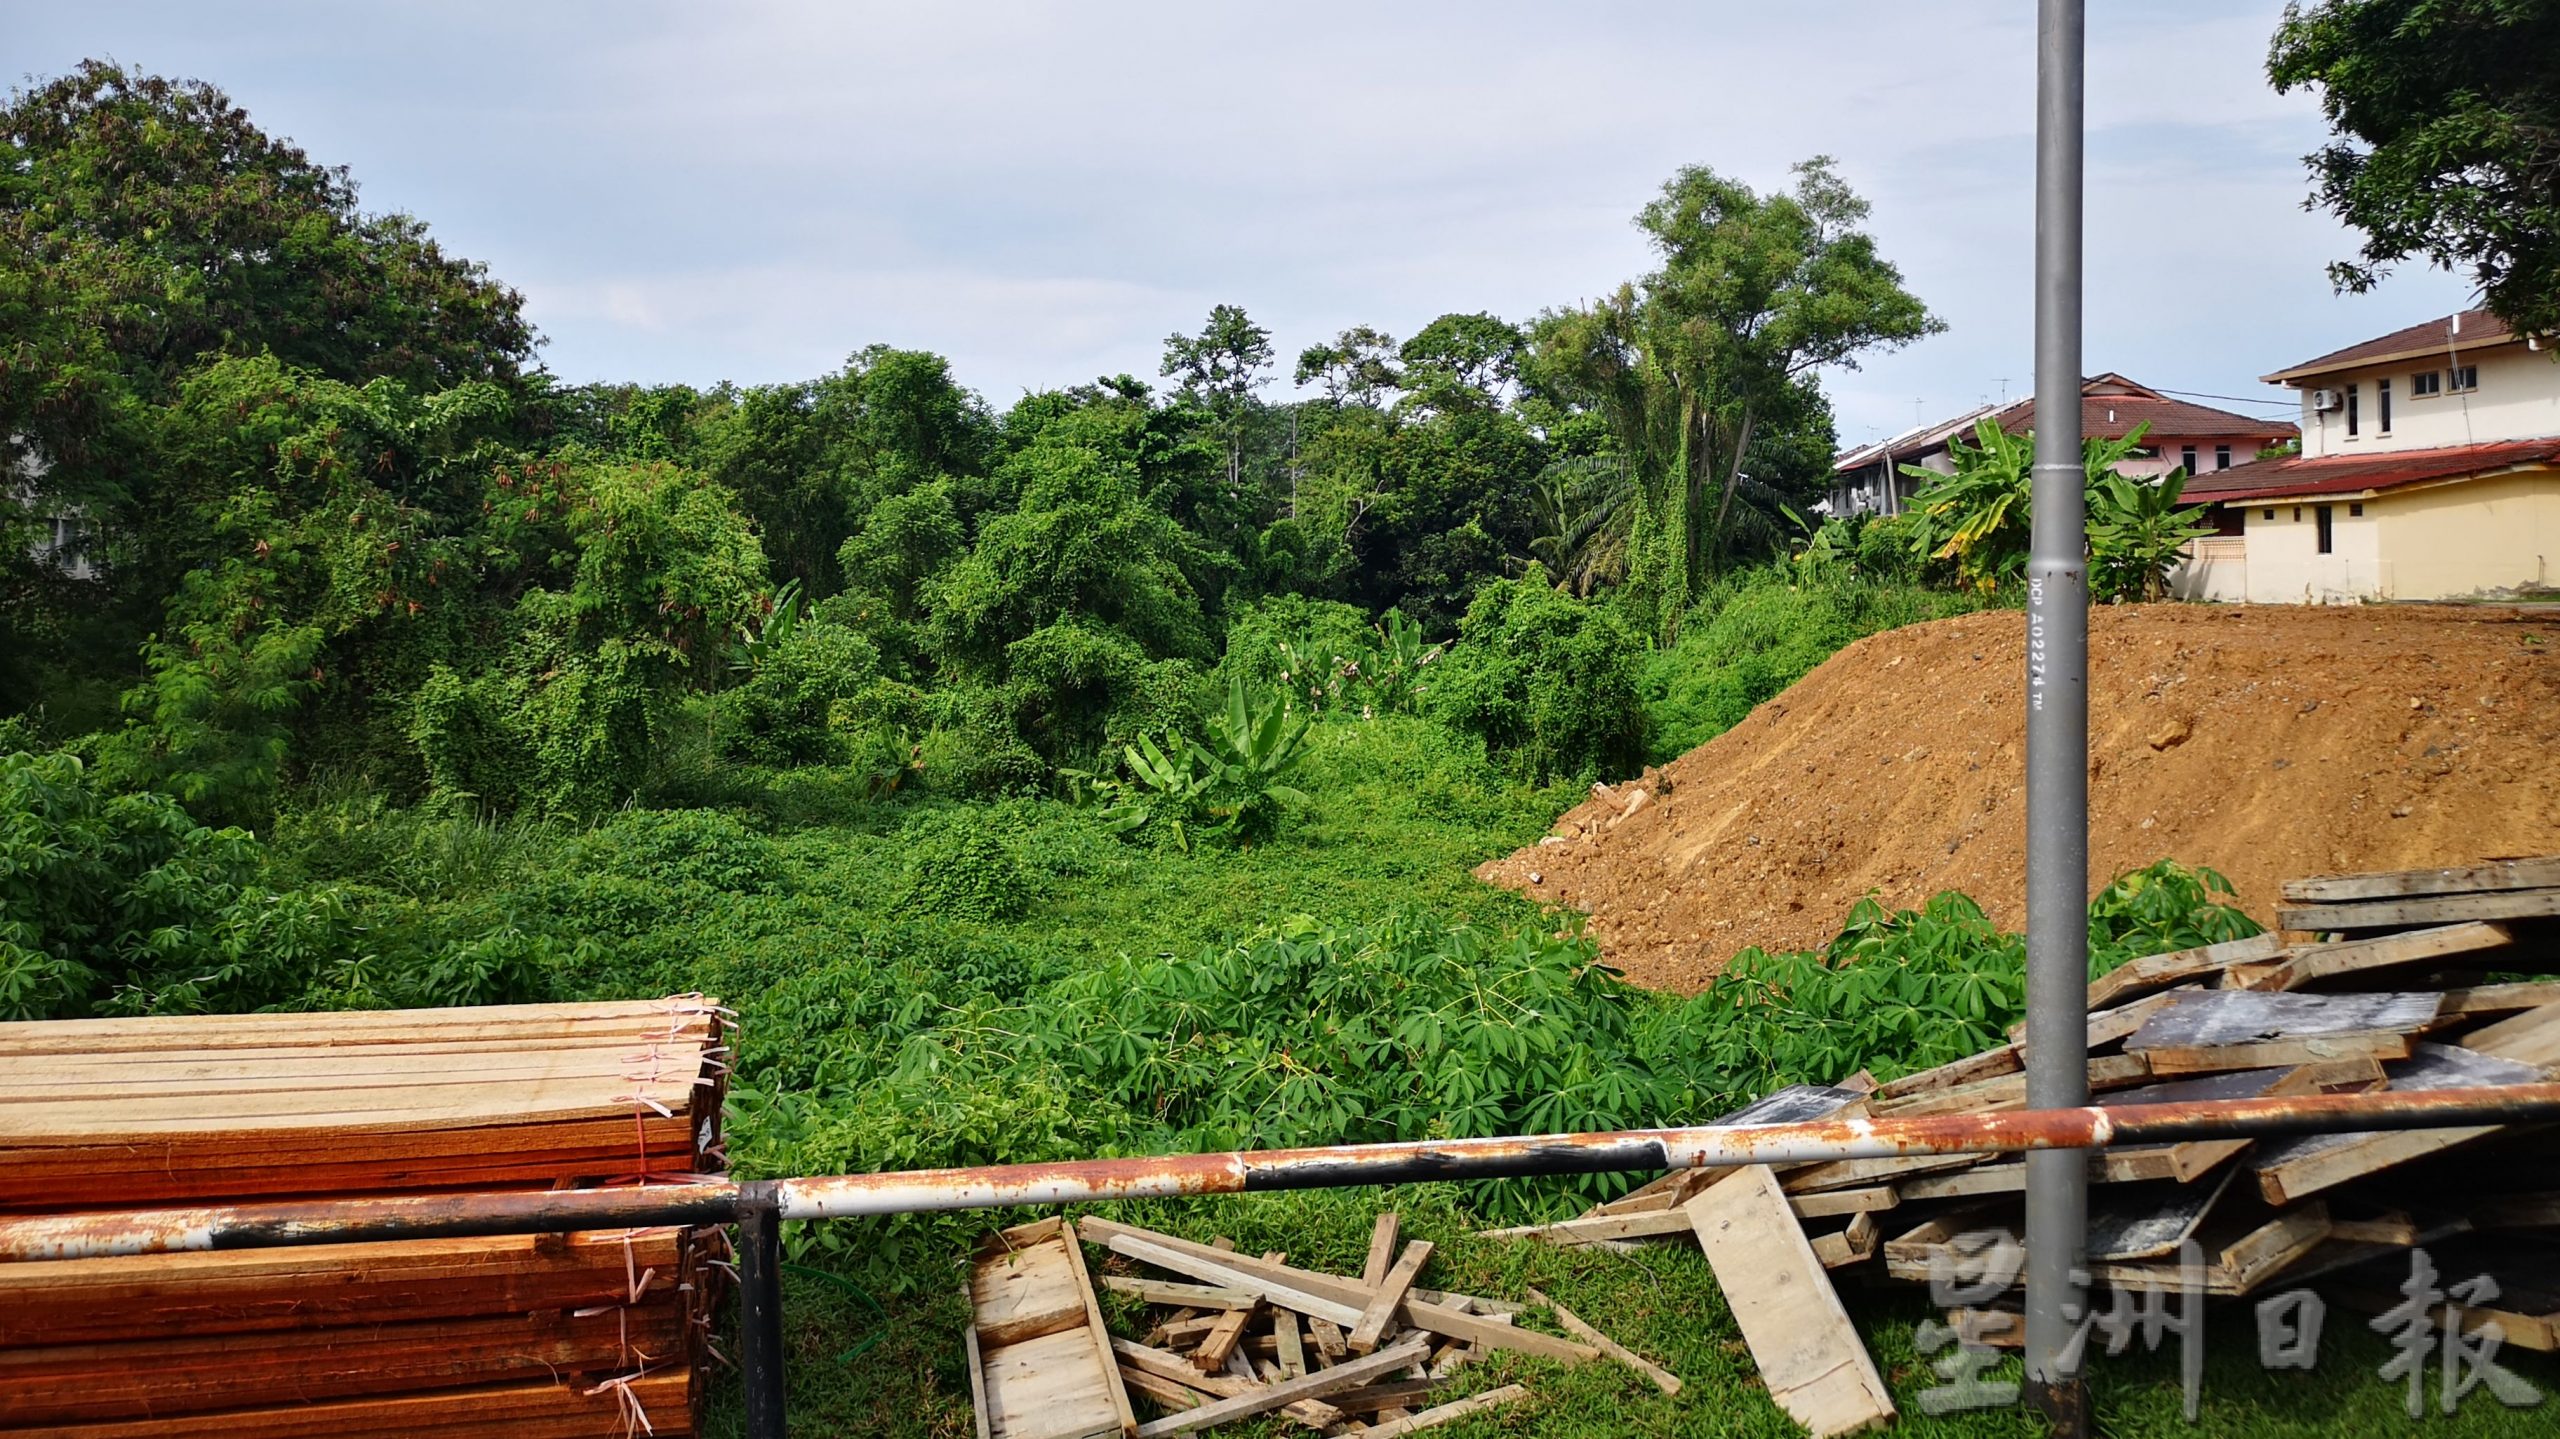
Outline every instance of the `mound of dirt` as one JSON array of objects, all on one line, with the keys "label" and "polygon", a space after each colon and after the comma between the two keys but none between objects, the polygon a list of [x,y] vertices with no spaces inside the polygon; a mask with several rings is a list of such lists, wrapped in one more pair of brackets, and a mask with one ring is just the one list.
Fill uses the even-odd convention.
[{"label": "mound of dirt", "polygon": [[[2560,850],[2560,615],[2462,608],[2104,607],[2091,613],[2091,887],[2164,856],[2224,872],[2253,916],[2270,921],[2280,880],[2321,873],[2414,867]],[[2023,925],[2023,614],[2003,611],[1913,626],[1856,642],[1718,739],[1576,807],[1542,843],[1478,868],[1480,878],[1588,913],[1606,959],[1646,986],[1694,992],[1741,948],[1797,949],[1825,943],[1860,896],[1907,907],[1944,888],[1966,891],[2007,928]]]}]

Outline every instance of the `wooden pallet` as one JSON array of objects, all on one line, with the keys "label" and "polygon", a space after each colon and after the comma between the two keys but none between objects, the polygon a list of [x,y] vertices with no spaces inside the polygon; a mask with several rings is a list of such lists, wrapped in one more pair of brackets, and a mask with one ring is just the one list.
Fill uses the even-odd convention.
[{"label": "wooden pallet", "polygon": [[1112,1434],[1134,1436],[1138,1429],[1073,1227],[1055,1216],[1002,1231],[982,1244],[972,1262],[969,1285],[972,1319],[965,1340],[980,1439],[1089,1439]]}]

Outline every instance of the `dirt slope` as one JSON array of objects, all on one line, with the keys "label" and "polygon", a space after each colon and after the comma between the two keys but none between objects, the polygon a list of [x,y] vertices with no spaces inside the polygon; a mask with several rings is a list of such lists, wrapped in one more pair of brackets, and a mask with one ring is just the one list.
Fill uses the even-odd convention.
[{"label": "dirt slope", "polygon": [[[2269,919],[2279,881],[2319,873],[2461,862],[2560,849],[2560,615],[2453,608],[2102,607],[2091,620],[2091,884],[2163,856],[2222,870],[2251,914]],[[1854,901],[1871,890],[1897,907],[1950,887],[1970,893],[2007,927],[2023,924],[2023,615],[2010,611],[1918,625],[1855,643],[1720,738],[1563,816],[1549,840],[1478,869],[1484,879],[1589,912],[1606,957],[1644,985],[1695,991],[1740,947],[1805,948],[1827,940]],[[1610,825],[1637,786],[1648,800]]]}]

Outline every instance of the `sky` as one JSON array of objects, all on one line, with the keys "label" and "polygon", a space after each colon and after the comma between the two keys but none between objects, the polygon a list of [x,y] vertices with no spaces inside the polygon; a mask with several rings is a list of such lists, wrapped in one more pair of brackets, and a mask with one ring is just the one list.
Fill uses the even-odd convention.
[{"label": "sky", "polygon": [[[568,0],[311,3],[0,0],[0,71],[19,84],[95,56],[219,84],[264,127],[355,173],[366,209],[407,211],[525,295],[549,367],[566,379],[751,384],[814,377],[871,342],[936,350],[991,404],[1112,373],[1156,377],[1164,339],[1232,301],[1273,332],[1284,372],[1299,349],[1363,322],[1403,337],[1449,311],[1490,311],[1515,321],[1602,293],[1650,267],[1632,216],[1678,167],[1700,163],[1764,189],[1785,185],[1795,161],[1828,153],[1873,208],[1871,231],[1947,332],[1826,377],[1845,447],[2027,390],[2031,366],[2033,8],[2026,0],[1758,3],[1090,3],[572,3]],[[2469,281],[2413,265],[2368,296],[2335,296],[2324,272],[2355,240],[2326,214],[2306,213],[2303,157],[2326,137],[2314,97],[2272,93],[2263,68],[2279,0],[2101,0],[2090,8],[2086,364],[2159,387],[2283,403],[2256,375],[2469,303]]]}]

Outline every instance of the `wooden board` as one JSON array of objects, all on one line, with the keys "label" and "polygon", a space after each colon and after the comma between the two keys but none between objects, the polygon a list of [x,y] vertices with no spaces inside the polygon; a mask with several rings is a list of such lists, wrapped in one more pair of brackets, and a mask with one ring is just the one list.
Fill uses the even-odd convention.
[{"label": "wooden board", "polygon": [[[2250,1162],[2261,1192],[2270,1203],[2285,1203],[2353,1179],[2493,1133],[2497,1126],[2307,1135],[2269,1141]],[[2393,1091],[2423,1091],[2535,1082],[2546,1077],[2537,1066],[2447,1046],[2419,1044],[2409,1059],[2385,1066]]]},{"label": "wooden board", "polygon": [[2216,990],[2186,996],[2152,1014],[2126,1042],[2127,1052],[2148,1055],[2154,1072],[2163,1075],[2305,1063],[2360,1057],[2394,1058],[2406,1053],[2406,1036],[2438,1023],[2439,998],[2432,993],[2316,994]]},{"label": "wooden board", "polygon": [[2090,984],[2086,1005],[2094,1012],[2131,997],[2214,974],[2233,965],[2264,962],[2279,957],[2285,948],[2282,934],[2271,932],[2253,937],[2131,960]]},{"label": "wooden board", "polygon": [[987,1439],[1087,1439],[1106,1434],[1130,1435],[1138,1431],[1115,1355],[1094,1295],[1073,1228],[1054,1217],[1006,1229],[982,1242],[971,1266],[969,1285],[973,1391]]},{"label": "wooden board", "polygon": [[1774,1402],[1818,1439],[1890,1424],[1895,1412],[1887,1389],[1796,1220],[1774,1173],[1764,1166],[1748,1166],[1690,1200],[1685,1208]]},{"label": "wooden board", "polygon": [[2495,892],[2402,898],[2278,908],[2278,922],[2284,929],[2311,932],[2340,932],[2450,924],[2454,922],[2535,919],[2560,916],[2560,887]]},{"label": "wooden board", "polygon": [[56,1439],[373,1439],[480,1439],[495,1434],[511,1439],[606,1439],[631,1429],[658,1439],[680,1439],[693,1433],[689,1379],[680,1374],[658,1374],[631,1380],[625,1387],[648,1426],[632,1422],[622,1399],[555,1382],[455,1388],[425,1393],[311,1403],[287,1403],[206,1414],[168,1415],[136,1420],[51,1427],[38,1432]]},{"label": "wooden board", "polygon": [[548,1379],[558,1375],[631,1373],[656,1360],[672,1363],[683,1352],[685,1315],[671,1295],[660,1302],[581,1313],[558,1311],[299,1331],[288,1344],[265,1334],[216,1335],[0,1349],[0,1415],[25,1426],[124,1420],[235,1408],[288,1399],[310,1401]]},{"label": "wooden board", "polygon": [[0,1348],[383,1323],[597,1306],[668,1294],[678,1282],[679,1235],[671,1228],[549,1237],[515,1236],[0,1263]]},{"label": "wooden board", "polygon": [[2515,931],[2508,925],[2483,922],[2464,922],[2356,941],[2298,946],[2277,962],[2239,967],[2225,976],[2230,988],[2273,991],[2293,990],[2321,980],[2419,964],[2459,956],[2493,955],[2512,943]]},{"label": "wooden board", "polygon": [[2493,861],[2471,866],[2305,878],[2282,883],[2278,891],[2283,900],[2307,905],[2438,895],[2560,887],[2560,856]]}]

